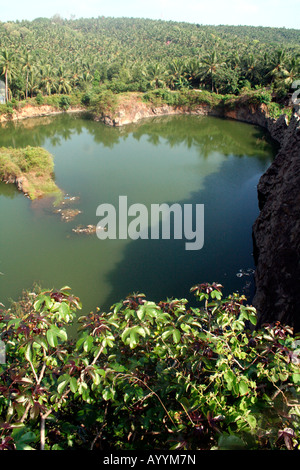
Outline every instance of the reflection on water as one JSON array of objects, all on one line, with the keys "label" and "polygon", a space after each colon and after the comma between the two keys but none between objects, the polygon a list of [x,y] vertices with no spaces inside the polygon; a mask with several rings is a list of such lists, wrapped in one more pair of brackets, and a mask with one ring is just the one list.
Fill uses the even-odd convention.
[{"label": "reflection on water", "polygon": [[[0,184],[0,209],[1,219],[0,244],[0,271],[4,274],[0,279],[0,301],[5,303],[9,297],[17,298],[23,288],[30,288],[35,281],[46,287],[58,288],[68,284],[83,301],[87,310],[100,306],[107,307],[132,291],[141,291],[155,300],[175,296],[187,296],[190,286],[199,282],[222,282],[228,292],[245,288],[246,279],[235,275],[240,270],[253,269],[251,227],[258,213],[256,187],[259,178],[268,166],[276,150],[262,129],[247,124],[209,117],[189,116],[176,116],[150,119],[120,128],[111,128],[79,116],[61,115],[7,124],[0,131],[1,145],[16,147],[30,145],[42,146],[54,155],[56,184],[67,193],[76,197],[73,207],[79,214],[73,219],[65,223],[53,209],[53,201],[46,199],[30,202],[11,185]],[[136,203],[144,204],[147,208],[156,203],[205,204],[205,237],[204,248],[196,252],[185,251],[185,240],[100,240],[94,235],[75,234],[72,229],[79,225],[97,224],[96,209],[102,202],[118,206],[119,195],[127,195],[129,205]],[[251,294],[251,282],[246,293]]]}]

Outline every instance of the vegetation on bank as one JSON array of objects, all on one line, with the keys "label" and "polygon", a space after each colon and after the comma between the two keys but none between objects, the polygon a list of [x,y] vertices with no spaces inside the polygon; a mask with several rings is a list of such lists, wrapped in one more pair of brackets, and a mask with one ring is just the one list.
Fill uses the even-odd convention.
[{"label": "vegetation on bank", "polygon": [[[44,96],[40,93],[34,98],[29,98],[19,102],[15,100],[4,105],[0,105],[0,112],[5,114],[7,120],[15,113],[22,113],[22,109],[26,110],[26,106],[40,108],[43,115],[45,104],[58,111],[66,111],[70,108],[84,110],[95,116],[109,116],[113,118],[118,109],[129,109],[136,106],[140,102],[148,103],[152,107],[158,107],[166,104],[175,108],[180,108],[188,112],[203,106],[215,111],[221,115],[227,111],[237,110],[241,108],[257,107],[262,104],[266,105],[267,113],[276,120],[283,113],[289,119],[292,113],[292,107],[280,105],[272,100],[272,93],[269,89],[241,90],[239,95],[228,94],[224,95],[218,94],[205,90],[172,90],[165,88],[154,89],[144,93],[130,92],[116,94],[102,86],[102,89],[93,89],[88,92],[77,92],[70,95],[58,95]],[[42,148],[28,147],[24,149],[2,148],[0,150],[0,180],[12,183],[17,183],[18,187],[32,199],[54,193],[61,194],[53,179],[53,171],[54,163],[51,155]]]},{"label": "vegetation on bank", "polygon": [[0,22],[0,73],[5,84],[6,101],[18,101],[37,96],[68,95],[79,92],[88,93],[92,90],[98,92],[108,90],[115,94],[127,92],[146,92],[160,88],[172,90],[200,89],[224,95],[231,94],[237,95],[245,88],[250,90],[259,87],[270,87],[276,102],[283,103],[288,99],[292,83],[300,78],[299,63],[299,30],[288,29],[239,26],[215,26],[130,18],[100,18],[66,20],[56,15],[52,19],[38,18],[34,21]]},{"label": "vegetation on bank", "polygon": [[199,307],[190,307],[185,299],[169,299],[156,303],[147,300],[143,294],[134,294],[112,306],[108,314],[99,310],[77,318],[78,336],[69,338],[69,325],[75,321],[77,310],[83,307],[67,286],[59,291],[37,291],[24,294],[21,300],[0,311],[1,338],[6,348],[6,362],[0,365],[0,449],[92,449],[96,450],[131,449],[197,450],[208,449],[300,449],[300,404],[299,341],[290,328],[279,323],[256,328],[256,313],[253,307],[245,305],[245,297],[234,294],[223,300],[221,285],[213,283],[196,285],[191,289],[199,302]]},{"label": "vegetation on bank", "polygon": [[92,115],[96,116],[107,115],[113,117],[117,110],[137,103],[141,101],[155,107],[166,105],[174,107],[177,107],[191,111],[201,106],[206,106],[221,113],[231,110],[253,106],[257,107],[262,104],[266,105],[267,112],[271,118],[276,119],[283,114],[290,118],[292,111],[292,106],[278,103],[273,100],[273,94],[269,89],[263,88],[258,88],[254,90],[244,89],[238,95],[230,94],[223,95],[204,90],[192,90],[188,89],[180,90],[171,90],[167,88],[161,88],[144,92],[134,92],[114,93],[104,87],[100,89],[92,89],[87,92],[79,92],[68,95],[59,95],[43,96],[40,94],[35,98],[29,98],[20,102],[13,100],[9,103],[5,105],[0,105],[0,114],[5,115],[7,119],[20,112],[28,106],[40,108],[43,114],[43,106],[51,106],[54,110],[61,111],[66,111],[70,109],[77,110],[85,110]]},{"label": "vegetation on bank", "polygon": [[53,178],[53,171],[54,165],[52,155],[41,147],[32,147],[28,146],[25,148],[0,148],[0,180],[9,183],[15,183],[31,200],[46,195],[60,194],[60,190],[56,185]]},{"label": "vegetation on bank", "polygon": [[171,105],[192,107],[202,103],[221,107],[238,105],[240,98],[248,94],[251,99],[267,104],[271,116],[276,118],[283,113],[290,113],[289,100],[294,90],[290,87],[300,76],[299,53],[299,31],[280,28],[272,28],[237,26],[208,26],[174,22],[126,18],[100,18],[72,20],[66,20],[56,15],[50,19],[44,18],[28,21],[0,23],[0,78],[4,82],[6,103],[0,106],[0,114],[12,114],[28,103],[38,106],[47,104],[64,111],[71,106],[85,106],[97,114],[107,112],[112,114],[117,107],[120,96],[130,93],[142,94],[144,100],[155,104],[166,103]]}]

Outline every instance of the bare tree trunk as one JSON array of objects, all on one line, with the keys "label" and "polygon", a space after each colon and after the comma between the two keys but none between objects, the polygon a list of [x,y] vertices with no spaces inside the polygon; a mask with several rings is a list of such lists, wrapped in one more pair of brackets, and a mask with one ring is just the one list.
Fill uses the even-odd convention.
[{"label": "bare tree trunk", "polygon": [[8,83],[7,70],[5,73],[5,103],[9,102],[8,101]]}]

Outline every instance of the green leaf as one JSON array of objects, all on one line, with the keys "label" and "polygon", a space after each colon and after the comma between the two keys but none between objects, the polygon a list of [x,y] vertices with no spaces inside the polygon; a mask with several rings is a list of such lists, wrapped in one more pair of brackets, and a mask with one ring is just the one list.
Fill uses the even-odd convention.
[{"label": "green leaf", "polygon": [[42,305],[45,304],[43,310],[46,309],[50,309],[52,305],[52,301],[50,297],[51,296],[44,295],[40,295],[42,296],[38,296],[38,298],[34,303],[34,307],[35,311],[39,311]]},{"label": "green leaf", "polygon": [[67,374],[63,374],[63,375],[59,377],[58,382],[57,390],[60,395],[70,381],[71,378],[70,375]]},{"label": "green leaf", "polygon": [[83,348],[85,352],[87,352],[91,350],[93,343],[93,337],[91,336],[87,336],[86,340],[84,341]]},{"label": "green leaf", "polygon": [[56,327],[54,328],[57,328],[56,333],[57,336],[64,341],[67,341],[68,337],[67,336],[67,332],[63,329],[59,329]]},{"label": "green leaf", "polygon": [[257,425],[257,421],[255,417],[256,416],[254,416],[250,414],[246,417],[246,421],[247,421],[249,425],[252,430],[255,429],[256,429]]},{"label": "green leaf", "polygon": [[48,346],[45,336],[39,336],[35,338],[35,342],[39,344],[44,349],[47,351],[48,350]]},{"label": "green leaf", "polygon": [[16,446],[16,450],[35,450],[28,444],[34,443],[36,440],[36,436],[32,431],[28,431],[25,426],[22,428],[15,428],[12,432],[12,436],[15,442]]},{"label": "green leaf", "polygon": [[179,330],[178,329],[174,329],[176,330],[173,330],[173,339],[174,343],[179,343],[180,341],[181,335]]},{"label": "green leaf", "polygon": [[75,377],[71,377],[70,380],[70,388],[73,393],[75,393],[77,391],[78,387],[77,379]]},{"label": "green leaf", "polygon": [[58,344],[57,336],[58,337],[64,341],[68,340],[67,339],[67,334],[65,330],[63,329],[59,329],[56,325],[52,325],[49,329],[46,334],[48,343],[52,347],[56,347]]},{"label": "green leaf", "polygon": [[70,309],[69,305],[65,302],[61,302],[61,303],[58,310],[62,317],[66,320],[68,320],[68,316],[70,315]]},{"label": "green leaf", "polygon": [[224,377],[227,383],[227,386],[228,390],[233,390],[234,393],[238,393],[237,384],[237,382],[235,374],[234,374],[230,369],[225,372]]},{"label": "green leaf", "polygon": [[76,348],[79,349],[82,347],[86,339],[86,334],[85,332],[85,336],[80,337],[76,343]]},{"label": "green leaf", "polygon": [[58,344],[57,336],[55,331],[53,329],[49,329],[46,334],[47,340],[50,346],[52,347],[56,347]]},{"label": "green leaf", "polygon": [[239,383],[239,392],[241,396],[245,395],[249,392],[249,388],[247,382],[243,380],[242,379]]},{"label": "green leaf", "polygon": [[293,375],[292,373],[292,378],[294,383],[297,384],[295,383],[300,383],[300,373],[294,373]]},{"label": "green leaf", "polygon": [[121,308],[122,308],[123,304],[122,302],[119,302],[115,304],[114,307],[114,313],[118,313]]},{"label": "green leaf", "polygon": [[165,330],[162,334],[161,336],[163,340],[166,340],[171,334],[172,336],[173,330],[174,332],[173,328],[168,328],[170,329]]},{"label": "green leaf", "polygon": [[129,344],[130,348],[132,349],[136,347],[138,343],[138,335],[145,337],[146,336],[146,332],[143,327],[137,326],[133,326],[135,327],[129,327],[124,330],[121,336],[122,341],[126,344]]},{"label": "green leaf", "polygon": [[137,311],[138,312],[136,312],[139,319],[141,322],[144,318],[146,313],[146,309],[145,306],[141,306]]},{"label": "green leaf", "polygon": [[218,449],[223,450],[234,450],[245,449],[245,445],[243,441],[238,437],[234,435],[223,435],[219,438],[218,445]]},{"label": "green leaf", "polygon": [[81,395],[83,400],[86,401],[89,399],[89,390],[87,384],[84,382],[80,382],[78,386],[78,391],[80,395]]},{"label": "green leaf", "polygon": [[28,362],[31,362],[33,357],[32,344],[30,341],[27,345],[26,343],[24,354],[25,357]]},{"label": "green leaf", "polygon": [[115,390],[111,387],[107,387],[103,390],[102,395],[103,399],[106,401],[108,401],[114,398],[115,394]]}]

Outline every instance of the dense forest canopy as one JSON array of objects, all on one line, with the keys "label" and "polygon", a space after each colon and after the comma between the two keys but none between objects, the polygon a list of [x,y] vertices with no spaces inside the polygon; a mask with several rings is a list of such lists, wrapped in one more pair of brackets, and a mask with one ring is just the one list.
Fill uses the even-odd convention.
[{"label": "dense forest canopy", "polygon": [[0,23],[0,72],[6,84],[7,99],[22,99],[39,94],[48,95],[59,93],[67,94],[76,91],[85,91],[98,86],[109,88],[114,92],[137,91],[168,87],[172,90],[186,88],[204,88],[219,93],[238,93],[244,87],[272,86],[280,99],[286,97],[293,82],[299,77],[300,30],[280,28],[239,26],[213,26],[157,20],[126,18],[109,18],[101,17],[88,19],[66,20],[56,15],[50,19],[40,17],[32,21],[21,21]]}]

